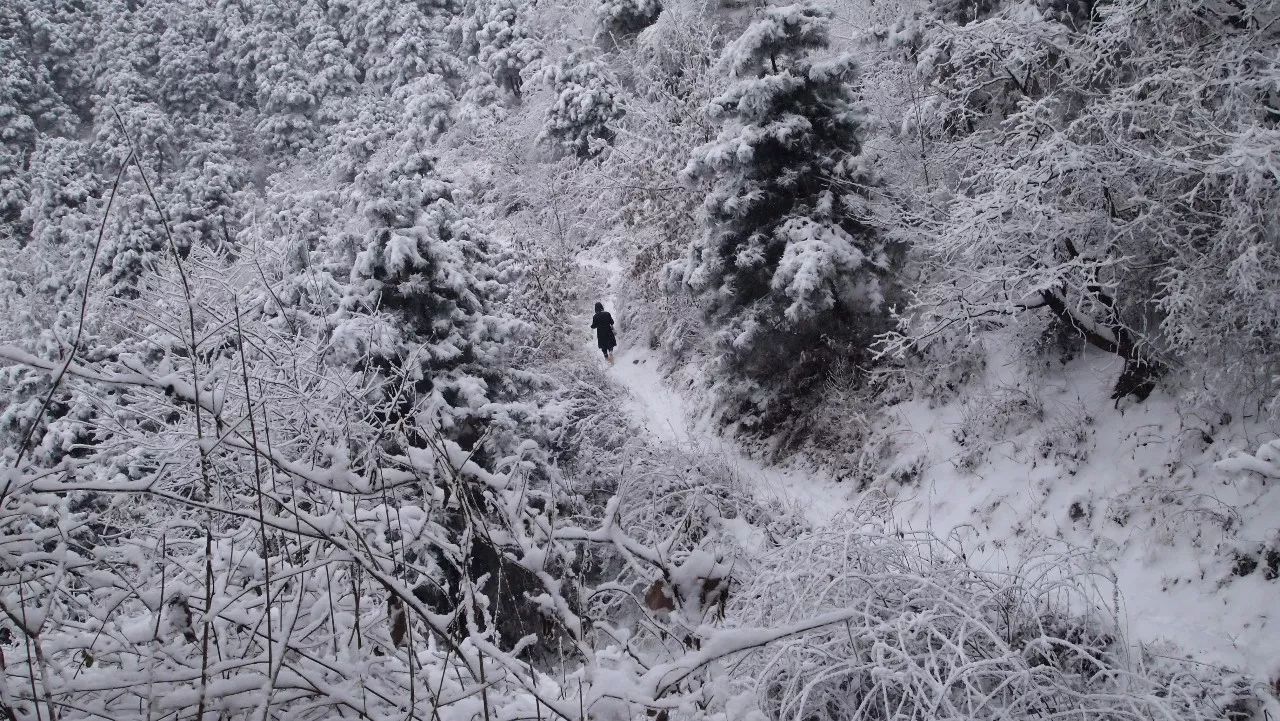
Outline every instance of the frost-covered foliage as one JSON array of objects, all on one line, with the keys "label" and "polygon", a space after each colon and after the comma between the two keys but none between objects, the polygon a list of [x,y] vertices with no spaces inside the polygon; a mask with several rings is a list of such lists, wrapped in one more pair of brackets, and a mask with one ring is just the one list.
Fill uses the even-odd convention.
[{"label": "frost-covered foliage", "polygon": [[[515,690],[481,701],[462,689],[497,671],[481,657],[532,658],[563,636],[541,624],[559,613],[583,640],[567,547],[516,551],[526,510],[556,518],[575,506],[571,494],[547,494],[550,421],[527,401],[535,374],[513,370],[526,352],[527,327],[507,312],[501,284],[518,276],[482,227],[457,205],[426,144],[452,103],[440,31],[410,5],[153,3],[81,7],[36,35],[25,34],[44,4],[17,4],[23,24],[2,34],[29,52],[5,56],[18,76],[53,66],[75,49],[62,34],[99,23],[95,64],[30,92],[19,84],[6,96],[4,158],[19,158],[5,177],[20,213],[4,217],[3,486],[0,514],[8,557],[3,569],[6,669],[0,700],[9,718],[197,716],[215,710],[229,718],[314,717],[491,703],[509,716],[529,715],[539,702]],[[494,649],[458,649],[472,629]],[[56,107],[84,109],[83,115],[49,116]],[[516,646],[533,629],[544,641]],[[520,665],[537,695],[536,673]]]},{"label": "frost-covered foliage", "polygon": [[1280,206],[1272,172],[1278,150],[1274,86],[1280,71],[1268,51],[1278,42],[1273,7],[1260,5],[1207,11],[1203,4],[1173,1],[1154,4],[1122,1],[1095,4],[985,3],[977,14],[959,13],[959,4],[939,4],[937,17],[911,20],[894,35],[929,86],[909,126],[936,142],[950,193],[921,198],[919,232],[911,235],[934,273],[917,295],[913,337],[1041,307],[1065,320],[1093,345],[1125,357],[1127,365],[1115,392],[1145,397],[1163,366],[1173,362],[1218,387],[1235,383],[1274,400],[1280,259],[1272,219]]},{"label": "frost-covered foliage", "polygon": [[608,66],[584,52],[575,52],[560,62],[547,66],[541,75],[542,82],[550,88],[555,97],[547,111],[540,141],[560,150],[584,159],[598,156],[615,136],[613,125],[624,113],[616,82]]},{"label": "frost-covered foliage", "polygon": [[[682,273],[684,283],[701,298],[717,325],[723,370],[755,380],[774,377],[781,369],[791,367],[789,384],[801,384],[832,358],[861,352],[869,336],[882,328],[893,259],[872,224],[869,194],[876,181],[864,148],[865,120],[850,88],[857,70],[852,56],[821,57],[827,47],[830,14],[805,4],[769,9],[724,51],[721,62],[733,80],[729,88],[712,102],[712,113],[724,123],[716,139],[696,150],[683,174],[689,181],[708,180],[711,189],[704,202],[705,232],[693,245]],[[750,392],[756,405],[778,389],[757,386]]]},{"label": "frost-covered foliage", "polygon": [[656,22],[663,9],[662,0],[602,0],[596,8],[596,15],[602,31],[616,37],[624,37],[635,35]]},{"label": "frost-covered foliage", "polygon": [[21,61],[18,19],[8,12],[0,16],[0,70],[7,79],[0,93],[0,155],[0,220],[9,232],[20,217],[27,193],[25,173],[26,159],[31,150],[32,137],[35,131],[34,121],[26,112],[36,104],[30,96],[33,90],[28,66]]},{"label": "frost-covered foliage", "polygon": [[[3,703],[17,718],[90,717],[144,718],[157,714],[331,718],[349,713],[516,719],[545,714],[578,719],[612,706],[620,678],[628,681],[628,701],[644,708],[657,705],[662,678],[642,666],[607,674],[617,643],[604,633],[616,619],[584,617],[586,547],[613,549],[593,556],[628,569],[627,583],[700,578],[722,567],[704,551],[657,549],[622,532],[616,499],[589,510],[548,461],[543,420],[515,394],[528,387],[529,375],[512,369],[521,358],[521,324],[502,311],[501,258],[451,198],[451,187],[421,150],[421,129],[383,129],[363,173],[346,180],[340,153],[328,158],[334,169],[303,167],[273,177],[266,194],[249,204],[230,253],[197,245],[182,253],[160,220],[164,250],[126,296],[90,289],[89,330],[61,357],[55,344],[0,345],[4,360],[34,370],[34,399],[44,398],[50,374],[71,401],[35,405],[14,425],[20,433],[47,412],[75,435],[46,430],[32,437],[61,453],[34,453],[18,437],[7,451],[0,519],[6,538],[6,631],[20,646],[7,646]],[[702,662],[676,641],[673,647],[692,669]],[[127,170],[149,183],[147,166],[134,162]],[[607,584],[609,594],[634,592],[628,585]]]},{"label": "frost-covered foliage", "polygon": [[[11,1],[0,10],[0,432],[0,714],[11,720],[412,718],[417,719],[724,720],[851,715],[849,678],[934,712],[1015,713],[1079,683],[1086,657],[1103,685],[1128,679],[1138,715],[1199,719],[1210,702],[1192,685],[1119,658],[1116,632],[1083,587],[985,577],[932,545],[913,546],[880,534],[814,535],[800,515],[755,501],[740,468],[713,452],[655,445],[625,413],[618,388],[574,348],[580,317],[603,290],[582,248],[620,247],[665,347],[693,358],[708,329],[732,328],[722,379],[753,414],[804,377],[850,376],[884,308],[896,260],[870,221],[871,164],[850,59],[826,47],[827,13],[804,6],[768,10],[727,52],[715,19],[681,6],[626,5],[649,26],[631,42],[587,53],[594,29],[571,22],[581,7],[515,2],[105,0],[100,3]],[[971,670],[927,641],[930,627],[949,639],[979,639],[985,664],[948,695],[903,690],[858,665],[885,648]],[[695,295],[657,279],[693,243]],[[1065,609],[1027,600],[1047,590],[1080,599]],[[931,616],[910,605],[918,600],[969,616]],[[769,378],[795,355],[805,362],[789,376]],[[894,677],[931,682],[941,666]],[[1087,689],[1058,707],[1070,711],[1099,691]],[[1151,701],[1157,682],[1179,701]],[[867,579],[884,594],[868,606]],[[982,685],[990,708],[969,703]],[[869,397],[864,385],[839,397]]]},{"label": "frost-covered foliage", "polygon": [[480,18],[480,27],[474,31],[475,59],[497,86],[517,100],[522,96],[523,72],[542,56],[542,49],[539,43],[530,36],[526,20],[527,10],[524,3],[516,0],[496,0],[481,6],[484,13]]},{"label": "frost-covered foliage", "polygon": [[633,83],[632,111],[619,124],[623,134],[601,170],[615,180],[613,193],[608,196],[611,221],[623,227],[631,282],[628,289],[637,297],[627,312],[635,312],[631,325],[648,329],[663,346],[683,358],[698,346],[703,318],[687,292],[667,287],[664,270],[667,264],[686,256],[690,240],[703,232],[698,216],[707,183],[690,188],[676,180],[692,152],[714,138],[715,128],[706,111],[709,102],[722,91],[723,75],[716,63],[726,41],[718,26],[705,16],[671,8],[630,47],[620,51]]},{"label": "frost-covered foliage", "polygon": [[[194,275],[187,277],[201,308],[223,307],[219,297],[240,295],[230,327],[202,311],[193,316],[209,340],[196,365],[168,353],[96,362],[92,348],[66,369],[65,385],[97,408],[95,444],[79,447],[80,472],[50,474],[31,465],[6,468],[5,524],[10,568],[27,567],[37,573],[15,581],[6,605],[22,623],[9,629],[36,654],[30,667],[10,653],[9,670],[40,685],[39,704],[72,705],[78,713],[130,717],[162,712],[193,713],[205,706],[237,718],[305,704],[318,713],[335,713],[358,697],[373,708],[398,705],[408,685],[396,677],[423,671],[391,651],[415,629],[400,631],[386,620],[406,603],[420,612],[424,605],[411,590],[464,561],[431,555],[429,538],[448,537],[438,499],[422,492],[420,482],[441,470],[419,438],[401,425],[387,427],[380,374],[347,370],[340,359],[325,361],[326,346],[303,334],[316,325],[296,310],[288,317],[269,301],[270,288]],[[138,328],[156,338],[190,318],[181,305],[147,294],[158,325]],[[5,697],[22,717],[36,717],[25,686],[10,681]],[[45,363],[7,348],[5,358],[55,370],[62,361]],[[334,416],[332,410],[359,399],[353,414]],[[248,267],[232,268],[229,277],[249,279]],[[383,455],[398,444],[402,460]],[[324,418],[346,422],[329,429]],[[466,454],[454,449],[456,466]]]},{"label": "frost-covered foliage", "polygon": [[1025,561],[1013,574],[982,573],[968,564],[958,543],[923,535],[894,533],[870,525],[813,534],[770,554],[727,612],[738,624],[804,624],[803,619],[824,618],[828,623],[744,658],[737,670],[761,682],[756,695],[769,718],[808,718],[834,721],[908,719],[913,721],[1030,718],[1051,714],[1107,719],[1246,717],[1254,709],[1246,681],[1237,675],[1207,669],[1198,672],[1174,668],[1159,659],[1135,656],[1117,639],[1116,609],[1108,607],[1109,583],[1078,554],[1048,553]]}]

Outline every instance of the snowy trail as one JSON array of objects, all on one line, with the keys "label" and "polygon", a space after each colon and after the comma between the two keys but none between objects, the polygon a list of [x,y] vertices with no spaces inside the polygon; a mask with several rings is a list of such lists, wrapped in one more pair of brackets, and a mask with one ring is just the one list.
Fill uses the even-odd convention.
[{"label": "snowy trail", "polygon": [[[1110,479],[1109,466],[1156,464],[1125,444],[1124,415],[1112,414],[1104,418],[1115,426],[1100,433],[1110,445],[1096,449],[1098,471],[1062,477],[1050,466],[1027,466],[1009,458],[980,477],[964,477],[947,471],[946,463],[930,472],[921,495],[902,499],[893,512],[893,524],[902,529],[915,528],[944,535],[958,528],[973,528],[970,561],[1002,572],[1015,571],[1027,551],[1039,553],[1044,542],[1058,547],[1091,548],[1110,570],[1118,585],[1119,621],[1134,652],[1186,657],[1194,663],[1247,670],[1261,678],[1276,678],[1278,638],[1269,609],[1274,587],[1260,573],[1228,583],[1205,573],[1206,554],[1192,538],[1179,542],[1123,536],[1136,531],[1122,529],[1110,538],[1100,529],[1079,527],[1070,519],[1061,522],[1051,511],[1065,512],[1070,503],[1091,493],[1084,485],[1089,478]],[[853,487],[804,472],[763,463],[745,454],[732,438],[724,438],[698,408],[696,390],[681,389],[679,381],[669,382],[662,369],[662,350],[650,350],[637,329],[626,328],[627,295],[622,270],[614,263],[584,256],[579,262],[600,276],[608,290],[601,296],[620,323],[618,337],[621,344],[609,374],[626,393],[618,402],[655,445],[695,452],[723,463],[767,506],[774,501],[806,518],[815,529],[827,526],[858,505]],[[920,407],[909,425],[925,443],[952,438],[947,408]],[[1095,385],[1096,370],[1084,367],[1092,376],[1062,382],[1064,397]],[[1039,479],[1058,495],[1040,497]],[[1024,538],[1017,537],[1023,522],[1034,530]],[[592,343],[591,362],[605,363]],[[1129,413],[1155,414],[1149,406]],[[1269,708],[1280,709],[1280,702],[1269,700]],[[1092,399],[1094,406],[1106,406],[1104,400]],[[945,447],[932,457],[946,457]]]},{"label": "snowy trail", "polygon": [[698,420],[678,391],[664,381],[658,369],[659,362],[655,352],[633,348],[617,353],[616,364],[609,372],[628,390],[627,408],[650,435],[662,444],[701,452],[719,459],[751,486],[762,501],[775,500],[799,510],[815,526],[825,525],[851,506],[845,488],[839,483],[824,481],[809,474],[768,465],[747,456],[730,440],[723,438]]},{"label": "snowy trail", "polygon": [[[836,517],[853,507],[849,488],[838,482],[822,479],[810,473],[768,465],[748,456],[732,440],[722,437],[711,424],[700,418],[694,406],[676,389],[663,378],[659,353],[640,346],[620,326],[619,339],[620,345],[609,373],[628,393],[623,406],[649,436],[661,445],[693,451],[719,459],[740,479],[749,484],[761,501],[775,501],[801,512],[814,527],[827,526]],[[581,258],[580,263],[607,274],[612,310],[619,308],[621,275],[620,268],[614,264],[589,258]]]},{"label": "snowy trail", "polygon": [[[646,348],[627,348],[618,353],[609,374],[628,390],[625,407],[650,437],[667,446],[693,450],[719,459],[749,485],[761,502],[777,501],[803,515],[816,529],[827,525],[855,506],[851,487],[801,472],[767,465],[745,455],[736,445],[699,420],[691,403],[662,377],[659,354]],[[1275,641],[1242,633],[1252,624],[1246,621],[1242,630],[1232,619],[1253,616],[1242,610],[1223,618],[1225,599],[1189,584],[1184,591],[1176,587],[1157,594],[1151,591],[1168,584],[1164,577],[1170,570],[1166,564],[1152,564],[1142,557],[1124,556],[1112,560],[1122,594],[1121,620],[1136,642],[1161,644],[1169,638],[1198,661],[1230,667],[1257,669],[1265,676],[1274,657]],[[1015,571],[1017,552],[1012,559],[995,553],[978,565]],[[1259,587],[1256,602],[1238,602],[1237,608],[1266,609],[1269,592]],[[1259,630],[1267,628],[1268,613],[1254,620]],[[895,519],[904,528],[912,527],[911,518]],[[1254,585],[1262,586],[1264,582],[1254,577]],[[1180,562],[1193,563],[1189,556]]]}]

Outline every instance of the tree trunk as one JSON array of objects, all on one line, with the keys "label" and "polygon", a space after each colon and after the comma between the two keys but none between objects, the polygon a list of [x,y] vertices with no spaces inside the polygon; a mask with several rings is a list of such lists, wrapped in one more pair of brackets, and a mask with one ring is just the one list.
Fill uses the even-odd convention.
[{"label": "tree trunk", "polygon": [[[1041,291],[1044,302],[1054,314],[1082,335],[1087,342],[1101,350],[1121,356],[1125,364],[1110,397],[1117,401],[1132,394],[1139,402],[1143,402],[1154,388],[1155,380],[1167,370],[1164,365],[1141,352],[1128,330],[1117,320],[1108,326],[1077,313],[1068,305],[1064,297],[1052,291]],[[1115,311],[1110,298],[1098,290],[1100,301]]]}]

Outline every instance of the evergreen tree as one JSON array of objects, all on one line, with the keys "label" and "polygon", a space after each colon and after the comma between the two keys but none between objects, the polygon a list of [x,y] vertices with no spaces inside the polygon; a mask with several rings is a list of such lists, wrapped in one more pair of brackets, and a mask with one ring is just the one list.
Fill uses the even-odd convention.
[{"label": "evergreen tree", "polygon": [[524,70],[542,56],[541,47],[528,33],[525,23],[524,6],[520,0],[495,0],[482,8],[486,15],[481,26],[474,34],[476,47],[475,57],[479,65],[498,87],[518,101],[521,96]]},{"label": "evergreen tree", "polygon": [[[87,143],[76,139],[42,137],[32,155],[27,196],[22,209],[21,223],[30,233],[16,237],[0,233],[0,291],[4,295],[2,308],[10,336],[25,337],[38,353],[63,353],[65,339],[74,334],[76,325],[75,309],[89,268],[89,258],[98,208],[99,181],[92,171],[92,156]],[[6,456],[15,453],[20,441],[29,435],[37,462],[55,463],[65,457],[72,442],[83,437],[84,428],[73,428],[87,419],[87,402],[68,392],[59,393],[42,417],[40,410],[48,391],[48,375],[28,368],[9,367],[0,372],[0,445],[6,446]],[[62,428],[46,438],[49,429]]]},{"label": "evergreen tree", "polygon": [[548,110],[542,132],[539,137],[540,141],[583,158],[590,158],[599,154],[601,146],[611,142],[616,131],[610,126],[624,115],[614,77],[606,65],[581,53],[574,53],[564,60],[545,69],[542,78],[556,96]]},{"label": "evergreen tree", "polygon": [[281,36],[275,48],[278,52],[267,58],[258,83],[258,101],[261,117],[257,127],[268,147],[280,151],[296,152],[308,147],[314,132],[312,117],[317,102],[309,87],[309,83],[301,68],[295,63],[298,53],[289,40]]},{"label": "evergreen tree", "polygon": [[880,328],[886,311],[884,274],[890,262],[881,239],[868,223],[867,188],[876,183],[862,146],[863,116],[849,86],[856,68],[848,55],[817,61],[810,56],[827,49],[829,13],[804,4],[769,9],[723,52],[722,63],[736,82],[712,103],[712,112],[725,121],[717,139],[696,150],[683,174],[689,182],[707,181],[704,234],[693,246],[682,279],[705,301],[708,310],[725,324],[725,358],[751,375],[771,375],[797,356],[857,352],[859,339]]},{"label": "evergreen tree", "polygon": [[6,79],[0,86],[0,225],[7,226],[14,233],[27,197],[29,182],[26,175],[27,159],[34,143],[35,123],[28,113],[33,91],[29,69],[21,59],[18,34],[17,19],[12,12],[0,9],[0,75]]},{"label": "evergreen tree", "polygon": [[[348,268],[349,277],[333,339],[340,356],[353,364],[372,361],[389,378],[407,378],[425,400],[432,419],[452,436],[471,445],[491,420],[503,415],[501,402],[512,397],[511,375],[503,369],[511,344],[526,332],[518,321],[498,315],[492,308],[500,296],[494,252],[486,235],[452,201],[452,185],[440,176],[428,148],[429,131],[412,127],[401,132],[363,166],[354,181],[360,199],[354,208],[361,222],[328,241],[314,244],[321,250],[317,265],[333,276]],[[347,238],[361,234],[353,259],[344,258]]]},{"label": "evergreen tree", "polygon": [[[44,137],[39,143],[32,159],[29,201],[23,211],[23,220],[31,230],[26,251],[31,257],[24,262],[7,266],[10,272],[28,273],[39,281],[29,285],[42,299],[32,307],[36,313],[68,306],[76,295],[95,233],[101,182],[93,171],[93,154],[88,143],[74,139]],[[34,325],[45,328],[55,324],[52,317],[44,316]],[[37,270],[32,264],[43,266]]]},{"label": "evergreen tree", "polygon": [[325,9],[316,0],[312,0],[305,5],[303,12],[303,23],[307,30],[309,38],[302,52],[302,63],[308,82],[308,89],[319,104],[331,96],[345,96],[353,93],[358,84],[358,74],[348,49],[337,27]]},{"label": "evergreen tree", "polygon": [[24,24],[23,47],[29,67],[29,78],[32,83],[32,104],[29,111],[40,127],[52,133],[70,135],[80,126],[80,114],[88,108],[88,97],[84,92],[88,75],[84,60],[93,41],[91,5],[75,0],[54,0],[47,2],[31,2],[21,0],[14,3],[9,11],[1,11]]},{"label": "evergreen tree", "polygon": [[228,250],[228,241],[236,237],[239,218],[238,200],[242,208],[251,175],[250,163],[237,153],[237,147],[224,119],[219,117],[195,116],[191,133],[186,139],[178,168],[168,177],[169,185],[167,212],[176,243],[181,248],[188,249],[198,245]]},{"label": "evergreen tree", "polygon": [[313,136],[312,115],[317,104],[303,66],[303,52],[297,41],[299,14],[293,6],[268,0],[257,5],[251,32],[245,39],[251,48],[257,109],[260,117],[257,128],[268,148],[295,153],[307,147]]},{"label": "evergreen tree", "polygon": [[192,8],[173,13],[159,38],[158,62],[155,71],[159,96],[164,106],[179,124],[184,125],[201,117],[214,110],[226,110],[225,89],[230,83],[223,78],[214,60],[212,43],[207,39],[213,35],[216,19],[212,12],[204,8]]},{"label": "evergreen tree", "polygon": [[663,9],[662,0],[602,0],[595,9],[601,32],[617,37],[629,37],[639,33],[656,22]]},{"label": "evergreen tree", "polygon": [[357,4],[354,12],[346,20],[348,27],[346,31],[366,83],[384,92],[403,87],[413,80],[431,74],[451,79],[459,74],[459,61],[448,52],[444,36],[444,18],[426,3],[402,2],[395,0],[371,0]]}]

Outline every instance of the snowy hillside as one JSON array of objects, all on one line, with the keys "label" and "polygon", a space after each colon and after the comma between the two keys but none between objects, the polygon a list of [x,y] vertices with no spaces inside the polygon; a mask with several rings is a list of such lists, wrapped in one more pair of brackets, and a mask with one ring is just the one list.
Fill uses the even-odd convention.
[{"label": "snowy hillside", "polygon": [[792,3],[685,0],[6,0],[0,6],[0,717],[6,721],[382,721],[1264,721],[1279,717],[1280,459],[1280,5],[1209,0],[842,0]]},{"label": "snowy hillside", "polygon": [[1214,463],[1240,449],[1254,450],[1272,436],[1264,425],[1228,414],[1206,418],[1180,408],[1177,400],[1158,392],[1142,404],[1113,409],[1105,382],[1121,370],[1114,359],[1084,350],[1082,356],[1030,387],[993,352],[983,373],[954,401],[933,407],[926,401],[904,402],[885,411],[890,430],[903,448],[893,463],[918,469],[914,482],[885,484],[882,491],[894,500],[894,516],[904,524],[944,533],[958,532],[971,559],[1019,559],[1044,540],[1090,551],[1109,565],[1121,591],[1132,637],[1148,643],[1172,642],[1162,653],[1191,653],[1197,661],[1246,668],[1265,677],[1277,676],[1280,638],[1272,609],[1280,556],[1276,551],[1280,500],[1275,477],[1215,467]]},{"label": "snowy hillside", "polygon": [[630,390],[633,411],[647,429],[670,443],[699,449],[735,469],[763,501],[778,500],[799,510],[814,527],[840,523],[840,515],[856,509],[887,520],[895,528],[949,537],[977,567],[1009,570],[1045,551],[1086,554],[1113,583],[1131,641],[1151,654],[1167,654],[1225,668],[1245,669],[1263,678],[1280,678],[1280,639],[1273,607],[1280,576],[1280,482],[1275,466],[1253,460],[1267,455],[1274,427],[1244,408],[1238,413],[1187,410],[1176,397],[1159,392],[1141,404],[1113,404],[1109,382],[1122,370],[1117,358],[1080,346],[1069,361],[1030,366],[1011,352],[1018,334],[993,332],[965,359],[977,365],[962,383],[943,394],[904,399],[877,410],[868,418],[878,464],[867,474],[865,447],[828,444],[774,457],[778,465],[758,459],[767,447],[728,440],[709,416],[705,385],[696,365],[673,368],[662,351],[646,349],[649,328],[627,328],[640,345],[620,351],[616,377]]}]

